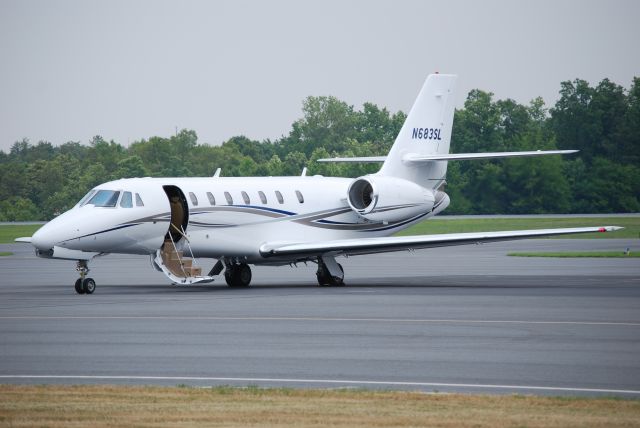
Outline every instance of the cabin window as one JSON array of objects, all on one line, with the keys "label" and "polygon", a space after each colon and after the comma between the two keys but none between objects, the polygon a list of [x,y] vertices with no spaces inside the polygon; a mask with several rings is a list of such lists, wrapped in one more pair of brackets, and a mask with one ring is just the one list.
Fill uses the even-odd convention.
[{"label": "cabin window", "polygon": [[137,207],[141,207],[145,205],[144,204],[139,194],[137,192],[135,195],[136,205]]},{"label": "cabin window", "polygon": [[249,205],[250,203],[250,199],[248,195],[245,191],[242,191],[241,194],[244,201],[246,205]]},{"label": "cabin window", "polygon": [[284,200],[282,195],[280,191],[276,190],[275,193],[277,199],[280,204],[283,204]]},{"label": "cabin window", "polygon": [[124,208],[132,208],[133,204],[132,193],[127,191],[128,192],[124,192],[120,202],[120,206]]},{"label": "cabin window", "polygon": [[226,200],[228,205],[233,205],[233,199],[230,193],[225,191],[224,193],[225,197]]},{"label": "cabin window", "polygon": [[193,192],[189,192],[189,196],[193,205],[196,206],[198,205],[198,201],[196,196]]},{"label": "cabin window", "polygon": [[78,206],[82,206],[86,204],[89,199],[96,191],[95,189],[91,189],[78,203]]},{"label": "cabin window", "polygon": [[206,192],[207,197],[211,206],[212,206],[216,205],[215,198],[211,192]]},{"label": "cabin window", "polygon": [[259,197],[263,205],[268,203],[267,200],[265,193],[262,191],[258,191]]},{"label": "cabin window", "polygon": [[91,198],[86,204],[91,204],[97,207],[115,207],[117,203],[120,193],[119,191],[105,190],[98,190]]},{"label": "cabin window", "polygon": [[299,190],[296,190],[295,192],[299,203],[304,203],[304,198],[302,194]]}]

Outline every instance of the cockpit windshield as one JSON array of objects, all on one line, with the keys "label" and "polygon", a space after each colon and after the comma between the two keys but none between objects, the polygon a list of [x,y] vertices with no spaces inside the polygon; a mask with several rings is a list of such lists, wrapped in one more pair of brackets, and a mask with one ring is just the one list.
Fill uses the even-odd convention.
[{"label": "cockpit windshield", "polygon": [[97,207],[115,207],[117,203],[120,193],[119,191],[105,190],[98,190],[85,204],[91,204]]},{"label": "cockpit windshield", "polygon": [[97,189],[92,189],[79,201],[77,205],[80,206],[81,206],[85,205],[90,198],[95,194],[96,190]]}]

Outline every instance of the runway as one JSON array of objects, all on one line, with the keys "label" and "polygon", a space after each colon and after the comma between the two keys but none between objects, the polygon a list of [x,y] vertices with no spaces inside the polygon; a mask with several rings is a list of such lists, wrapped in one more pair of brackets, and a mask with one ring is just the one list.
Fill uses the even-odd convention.
[{"label": "runway", "polygon": [[98,259],[90,266],[99,288],[93,296],[75,295],[72,284],[76,277],[73,262],[37,259],[27,245],[1,245],[0,251],[14,251],[14,257],[0,257],[0,383],[68,383],[234,385],[337,388],[356,387],[454,392],[640,396],[640,259],[554,259],[506,257],[508,251],[639,249],[637,240],[552,240],[544,239],[365,256],[339,260],[345,268],[347,288],[323,288],[315,286],[314,266],[253,268],[254,285],[248,289],[229,289],[221,282],[203,286],[170,286],[162,275],[152,270],[147,257],[109,256]]}]

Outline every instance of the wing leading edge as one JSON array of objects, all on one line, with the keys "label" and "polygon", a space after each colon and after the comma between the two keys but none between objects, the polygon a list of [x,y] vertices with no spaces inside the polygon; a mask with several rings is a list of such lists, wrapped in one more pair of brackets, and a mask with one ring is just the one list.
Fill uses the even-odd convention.
[{"label": "wing leading edge", "polygon": [[479,243],[511,240],[560,235],[599,232],[609,232],[624,228],[616,226],[565,228],[528,230],[466,233],[423,235],[415,236],[350,239],[308,243],[265,243],[260,248],[260,253],[264,258],[283,256],[303,258],[325,254],[344,255],[358,255],[397,251],[472,244]]}]

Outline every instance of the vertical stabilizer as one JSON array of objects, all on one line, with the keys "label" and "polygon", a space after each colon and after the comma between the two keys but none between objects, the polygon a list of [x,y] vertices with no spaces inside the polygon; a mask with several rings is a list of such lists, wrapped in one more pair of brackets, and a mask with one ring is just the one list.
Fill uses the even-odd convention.
[{"label": "vertical stabilizer", "polygon": [[408,154],[423,155],[448,154],[450,143],[454,111],[454,92],[457,75],[433,74],[428,76],[381,169],[378,174],[406,179],[414,182],[426,188],[437,188],[446,177],[447,161],[435,161],[416,164],[403,163],[403,157]]}]

